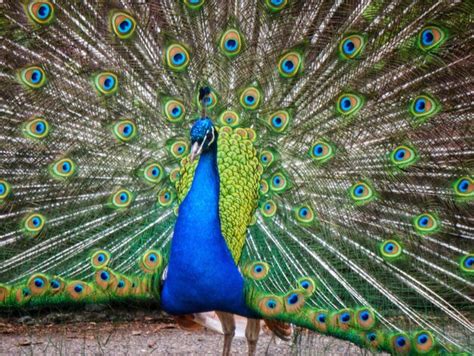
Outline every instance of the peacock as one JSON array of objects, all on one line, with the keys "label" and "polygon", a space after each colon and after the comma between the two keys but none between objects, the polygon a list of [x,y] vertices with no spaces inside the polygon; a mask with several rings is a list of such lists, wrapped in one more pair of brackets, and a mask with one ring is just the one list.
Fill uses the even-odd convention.
[{"label": "peacock", "polygon": [[202,0],[114,1],[6,0],[1,5],[0,245],[0,310],[79,306],[90,303],[153,303],[170,314],[180,316],[217,310],[226,332],[224,354],[229,354],[233,330],[233,313],[249,318],[249,350],[252,355],[261,318],[274,325],[296,325],[302,338],[319,333],[347,340],[373,352],[410,355],[469,354],[474,348],[474,177],[472,2],[459,0]]}]

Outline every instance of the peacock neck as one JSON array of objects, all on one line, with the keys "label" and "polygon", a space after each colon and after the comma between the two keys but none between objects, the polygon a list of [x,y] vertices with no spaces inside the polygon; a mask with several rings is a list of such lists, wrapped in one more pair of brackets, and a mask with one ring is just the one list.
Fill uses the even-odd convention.
[{"label": "peacock neck", "polygon": [[217,163],[217,149],[215,145],[201,155],[190,190],[180,206],[171,247],[167,276],[163,288],[161,301],[163,309],[172,314],[183,314],[216,310],[225,311],[247,316],[254,315],[245,305],[243,279],[222,236],[219,215],[219,177]]}]

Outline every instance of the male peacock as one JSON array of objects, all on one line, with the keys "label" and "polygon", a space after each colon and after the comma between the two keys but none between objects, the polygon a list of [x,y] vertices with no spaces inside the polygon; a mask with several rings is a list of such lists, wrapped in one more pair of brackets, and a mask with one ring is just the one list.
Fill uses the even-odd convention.
[{"label": "male peacock", "polygon": [[184,314],[211,310],[286,322],[351,341],[365,348],[400,354],[462,353],[473,349],[474,288],[473,149],[472,1],[374,0],[370,1],[280,0],[163,0],[147,4],[129,1],[10,0],[0,4],[2,43],[0,161],[0,304],[2,308],[105,302],[117,300],[156,301],[169,313]]}]

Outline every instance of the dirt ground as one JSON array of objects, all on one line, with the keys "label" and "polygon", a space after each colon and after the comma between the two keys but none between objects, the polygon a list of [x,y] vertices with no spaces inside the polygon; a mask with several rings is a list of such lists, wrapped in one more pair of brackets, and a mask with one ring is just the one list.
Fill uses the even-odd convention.
[{"label": "dirt ground", "polygon": [[[182,329],[175,323],[174,319],[161,312],[153,311],[118,310],[99,307],[91,310],[68,312],[49,312],[45,314],[0,315],[0,355],[147,355],[220,355],[223,344],[223,335],[200,327],[192,331]],[[263,333],[259,338],[257,355],[287,355],[301,353],[307,355],[355,355],[364,353],[358,347],[350,343],[322,336],[312,340],[310,347],[299,353],[291,341],[287,342],[278,339],[269,334]],[[235,338],[232,345],[232,355],[244,355],[248,352],[245,338]]]}]

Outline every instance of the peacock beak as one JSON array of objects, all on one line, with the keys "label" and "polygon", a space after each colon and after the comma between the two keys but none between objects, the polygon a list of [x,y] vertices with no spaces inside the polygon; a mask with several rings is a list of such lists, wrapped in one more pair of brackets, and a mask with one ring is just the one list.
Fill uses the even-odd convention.
[{"label": "peacock beak", "polygon": [[191,148],[190,157],[190,162],[192,163],[196,157],[200,155],[201,154],[203,145],[198,142],[194,142]]}]

